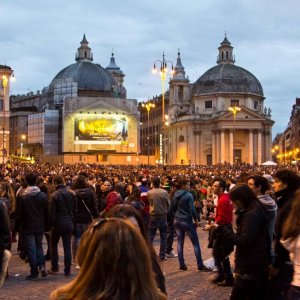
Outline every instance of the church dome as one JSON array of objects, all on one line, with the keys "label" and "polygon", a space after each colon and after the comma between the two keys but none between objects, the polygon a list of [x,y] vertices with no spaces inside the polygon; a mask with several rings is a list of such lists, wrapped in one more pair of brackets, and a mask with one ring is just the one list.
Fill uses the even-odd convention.
[{"label": "church dome", "polygon": [[201,95],[215,93],[240,93],[253,94],[258,95],[263,97],[263,90],[261,85],[257,78],[253,74],[246,70],[238,66],[234,66],[235,60],[232,51],[233,48],[228,40],[226,36],[224,40],[219,48],[219,53],[217,62],[218,64],[217,66],[213,67],[204,73],[194,84],[192,91],[192,95]]},{"label": "church dome", "polygon": [[78,85],[78,90],[83,90],[108,91],[112,91],[115,85],[117,85],[115,79],[109,71],[97,64],[92,63],[93,59],[93,54],[90,47],[87,45],[89,44],[84,34],[81,45],[77,50],[76,57],[75,56],[76,63],[70,65],[62,70],[55,76],[50,85],[53,86],[55,80],[62,79],[73,79]]},{"label": "church dome", "polygon": [[52,83],[57,79],[64,79],[71,78],[78,83],[78,89],[104,91],[111,91],[113,87],[116,83],[113,77],[107,70],[103,68],[99,65],[88,61],[80,61],[70,65],[59,72],[53,79]]}]

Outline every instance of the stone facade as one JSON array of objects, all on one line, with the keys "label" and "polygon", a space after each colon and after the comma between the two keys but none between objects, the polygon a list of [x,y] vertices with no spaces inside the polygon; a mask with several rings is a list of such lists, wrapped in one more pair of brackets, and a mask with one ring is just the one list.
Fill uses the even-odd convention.
[{"label": "stone facade", "polygon": [[[271,120],[271,110],[264,108],[264,97],[262,88],[258,80],[251,73],[244,69],[234,65],[233,49],[226,37],[219,48],[218,65],[212,68],[202,75],[195,83],[191,84],[185,74],[179,52],[174,75],[169,84],[170,94],[170,100],[168,111],[170,122],[167,134],[165,155],[165,160],[167,164],[199,165],[243,162],[251,164],[259,164],[271,158],[272,138],[272,128],[274,121]],[[228,109],[233,108],[239,109],[234,113]]]},{"label": "stone facade", "polygon": [[20,139],[22,135],[27,137],[22,149],[25,156],[29,156],[42,161],[64,162],[68,163],[83,162],[94,163],[99,162],[112,164],[117,163],[124,164],[130,162],[137,163],[139,119],[139,113],[137,109],[137,100],[131,99],[126,99],[126,90],[123,84],[125,75],[116,64],[113,53],[108,67],[104,68],[97,64],[93,63],[93,54],[84,35],[75,57],[76,63],[69,65],[58,73],[47,87],[40,92],[10,97],[11,110],[10,127],[13,133],[10,141],[12,154],[20,155]]}]

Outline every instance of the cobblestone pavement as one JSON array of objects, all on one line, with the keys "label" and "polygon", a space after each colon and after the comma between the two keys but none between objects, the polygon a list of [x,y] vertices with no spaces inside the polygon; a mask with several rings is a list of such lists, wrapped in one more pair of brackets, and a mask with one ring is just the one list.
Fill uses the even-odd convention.
[{"label": "cobblestone pavement", "polygon": [[[178,258],[169,259],[163,263],[162,267],[165,274],[168,295],[168,299],[173,300],[191,300],[196,299],[215,300],[229,300],[231,288],[216,286],[210,283],[210,278],[215,274],[211,272],[207,273],[197,271],[197,266],[192,246],[190,240],[186,238],[184,248],[185,258],[188,270],[184,272],[179,271]],[[11,300],[29,299],[40,300],[48,299],[51,292],[60,285],[69,282],[75,276],[78,271],[74,268],[70,277],[66,278],[63,274],[57,275],[49,275],[44,278],[40,278],[36,281],[28,281],[24,279],[28,274],[29,270],[29,266],[19,259],[15,249],[17,244],[13,244],[13,256],[9,268],[9,273],[10,277],[5,282],[3,287],[0,291],[0,299]],[[207,248],[207,233],[199,229],[198,232],[202,251],[202,255],[204,260],[211,257],[211,250]],[[159,243],[159,236],[155,240],[155,248],[158,249]],[[177,243],[175,239],[174,244],[174,250],[176,250]],[[62,246],[60,245],[59,253],[62,255]],[[61,263],[63,262],[62,258]]]}]

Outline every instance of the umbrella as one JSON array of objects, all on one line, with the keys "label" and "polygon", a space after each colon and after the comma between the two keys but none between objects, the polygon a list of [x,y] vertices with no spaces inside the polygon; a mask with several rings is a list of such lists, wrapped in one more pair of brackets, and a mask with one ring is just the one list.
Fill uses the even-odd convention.
[{"label": "umbrella", "polygon": [[275,166],[278,164],[272,161],[267,161],[261,164],[264,166]]}]

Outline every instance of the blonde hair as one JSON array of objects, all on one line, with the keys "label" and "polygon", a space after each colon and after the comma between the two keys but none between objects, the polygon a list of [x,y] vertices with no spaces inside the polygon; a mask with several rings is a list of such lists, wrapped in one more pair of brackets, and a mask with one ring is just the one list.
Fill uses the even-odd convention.
[{"label": "blonde hair", "polygon": [[50,299],[55,300],[79,300],[83,299],[88,300],[151,300],[166,299],[166,296],[159,291],[152,270],[150,255],[145,241],[141,234],[131,225],[121,219],[113,218],[111,219],[103,219],[93,225],[86,231],[82,237],[78,252],[78,262],[81,268],[76,278],[68,284],[58,289],[51,294]]}]

